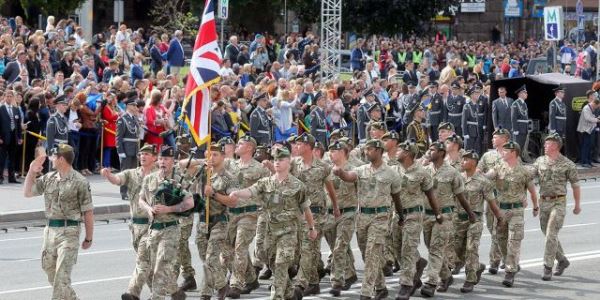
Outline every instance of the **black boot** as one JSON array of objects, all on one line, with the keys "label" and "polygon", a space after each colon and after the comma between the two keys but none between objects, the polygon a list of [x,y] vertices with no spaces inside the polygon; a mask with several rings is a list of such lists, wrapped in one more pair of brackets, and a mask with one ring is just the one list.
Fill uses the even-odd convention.
[{"label": "black boot", "polygon": [[305,296],[316,295],[320,293],[320,288],[319,284],[309,284],[307,288],[305,290],[304,288],[303,296]]},{"label": "black boot", "polygon": [[342,289],[345,291],[349,290],[351,288],[352,284],[356,283],[358,280],[357,276],[355,275],[345,280],[345,283]]},{"label": "black boot", "polygon": [[184,291],[180,290],[171,295],[171,299],[174,300],[184,300],[186,299],[186,295]]},{"label": "black boot", "polygon": [[186,292],[186,291],[195,290],[197,289],[197,284],[194,277],[187,277],[189,278],[185,278],[183,283],[182,284],[179,288],[179,290]]},{"label": "black boot", "polygon": [[227,294],[227,298],[228,297],[232,299],[239,299],[241,295],[241,290],[236,287],[231,287],[233,288],[230,288]]},{"label": "black boot", "polygon": [[400,268],[399,264],[397,260],[394,261],[394,265],[393,272],[395,273],[399,271],[400,269]]},{"label": "black boot", "polygon": [[421,289],[420,293],[421,293],[422,296],[427,297],[433,297],[435,293],[436,289],[436,286],[428,283],[425,283]]},{"label": "black boot", "polygon": [[498,269],[499,263],[496,262],[491,264],[489,269],[489,273],[495,275],[498,273]]},{"label": "black boot", "polygon": [[463,293],[469,293],[473,291],[474,285],[473,283],[467,281],[466,280],[460,290]]},{"label": "black boot", "polygon": [[229,289],[229,285],[227,283],[226,285],[217,291],[217,299],[220,300],[224,300],[226,297],[228,293]]},{"label": "black boot", "polygon": [[456,264],[455,268],[452,271],[452,275],[458,275],[463,267],[465,265],[463,264]]},{"label": "black boot", "polygon": [[121,295],[121,299],[124,300],[140,300],[140,298],[129,293],[125,293]]},{"label": "black boot", "polygon": [[559,261],[556,267],[556,270],[554,274],[556,276],[561,276],[566,268],[569,267],[570,263],[569,261],[565,259],[566,260]]},{"label": "black boot", "polygon": [[480,282],[481,276],[483,272],[486,268],[486,265],[481,263],[480,262],[480,266],[476,273],[476,277],[477,279],[475,283],[476,284],[478,284]]},{"label": "black boot", "polygon": [[267,280],[271,278],[272,274],[272,272],[267,266],[261,273],[259,276],[259,279],[263,280]]},{"label": "black boot", "polygon": [[552,268],[550,267],[544,266],[544,272],[542,278],[543,281],[550,281],[552,277]]},{"label": "black boot", "polygon": [[258,279],[258,277],[255,281],[247,284],[246,285],[242,290],[241,288],[241,294],[248,294],[254,290],[258,289],[260,286]]},{"label": "black boot", "polygon": [[502,283],[504,286],[508,287],[512,287],[514,283],[514,281],[515,273],[510,272],[506,272],[505,277]]},{"label": "black boot", "polygon": [[400,289],[395,299],[396,300],[407,300],[410,298],[411,292],[413,289],[413,287],[411,286],[405,285],[401,285]]},{"label": "black boot", "polygon": [[453,278],[451,274],[450,277],[447,278],[443,280],[442,281],[438,289],[436,290],[439,292],[447,292],[447,291],[449,287],[453,282]]},{"label": "black boot", "polygon": [[386,263],[383,268],[383,272],[385,277],[389,277],[393,275],[393,264],[391,263]]},{"label": "black boot", "polygon": [[338,284],[334,284],[330,290],[329,292],[332,296],[336,297],[339,297],[343,288],[343,286]]},{"label": "black boot", "polygon": [[386,299],[389,293],[386,287],[382,288],[384,289],[376,290],[376,294],[374,298],[375,299]]}]

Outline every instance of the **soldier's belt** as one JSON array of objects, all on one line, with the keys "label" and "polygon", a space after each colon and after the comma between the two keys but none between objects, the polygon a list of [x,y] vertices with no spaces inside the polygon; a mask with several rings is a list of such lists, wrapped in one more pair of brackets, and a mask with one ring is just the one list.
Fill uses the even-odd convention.
[{"label": "soldier's belt", "polygon": [[449,116],[456,117],[461,116],[462,118],[462,113],[448,113]]},{"label": "soldier's belt", "polygon": [[315,129],[315,131],[322,132],[327,132],[327,129]]},{"label": "soldier's belt", "polygon": [[[343,214],[347,212],[354,212],[356,211],[356,207],[347,207],[345,208],[340,208],[339,210],[341,214]],[[333,214],[333,209],[328,209],[329,214]]]},{"label": "soldier's belt", "polygon": [[478,113],[479,116],[481,116],[485,115],[485,113]]},{"label": "soldier's belt", "polygon": [[55,142],[62,143],[68,143],[68,140],[60,139],[54,139]]},{"label": "soldier's belt", "polygon": [[149,223],[149,219],[147,218],[132,218],[132,223],[135,224],[145,225]]},{"label": "soldier's belt", "polygon": [[517,122],[524,123],[529,123],[529,120],[517,120]]},{"label": "soldier's belt", "polygon": [[[458,216],[459,220],[464,221],[470,220],[469,219],[469,215],[465,212],[461,213],[459,213]],[[482,213],[480,212],[473,211],[473,212],[476,216],[481,217]]]},{"label": "soldier's belt", "polygon": [[[453,206],[448,206],[440,209],[440,213],[444,214],[445,213],[451,213],[454,211],[455,207]],[[425,214],[427,215],[431,215],[431,216],[435,215],[433,210],[431,209],[425,209]]]},{"label": "soldier's belt", "polygon": [[561,201],[566,200],[566,196],[564,195],[558,195],[554,196],[543,196],[540,198],[544,201]]},{"label": "soldier's belt", "polygon": [[555,116],[556,119],[566,120],[566,117],[560,116]]},{"label": "soldier's belt", "polygon": [[416,206],[408,208],[402,210],[403,215],[405,215],[417,212],[422,212],[424,211],[424,207],[420,205],[418,206]]},{"label": "soldier's belt", "polygon": [[441,113],[441,111],[430,111],[430,113],[429,111],[430,115],[436,115]]},{"label": "soldier's belt", "polygon": [[251,206],[247,206],[235,208],[229,208],[229,212],[232,214],[238,215],[243,213],[250,212],[254,212],[258,211],[258,206],[256,205],[249,205]]},{"label": "soldier's belt", "polygon": [[264,130],[257,130],[258,133],[269,134],[270,134],[270,131]]},{"label": "soldier's belt", "polygon": [[311,206],[310,209],[313,214],[319,214],[325,211],[322,207],[316,206]]},{"label": "soldier's belt", "polygon": [[171,222],[157,223],[152,223],[150,227],[152,229],[157,230],[161,230],[169,227],[174,226],[178,224],[178,221],[169,221]]},{"label": "soldier's belt", "polygon": [[139,139],[135,138],[123,138],[123,141],[128,142],[135,142],[135,143],[139,142]]},{"label": "soldier's belt", "polygon": [[80,222],[80,221],[75,220],[61,219],[49,219],[47,225],[50,227],[60,227],[75,226],[79,226]]},{"label": "soldier's belt", "polygon": [[360,208],[360,212],[363,214],[376,214],[381,213],[388,212],[390,208],[386,206],[382,206],[384,207],[362,207]]},{"label": "soldier's belt", "polygon": [[499,203],[499,207],[502,209],[507,209],[522,208],[523,206],[523,204],[519,202],[520,203]]},{"label": "soldier's belt", "polygon": [[468,121],[465,123],[472,125],[479,125],[479,123],[474,121]]},{"label": "soldier's belt", "polygon": [[[223,214],[221,214],[217,215],[209,216],[209,223],[222,222],[228,222],[228,218],[227,215]],[[199,218],[200,222],[205,223],[206,217],[206,215],[204,214],[200,214]]]}]

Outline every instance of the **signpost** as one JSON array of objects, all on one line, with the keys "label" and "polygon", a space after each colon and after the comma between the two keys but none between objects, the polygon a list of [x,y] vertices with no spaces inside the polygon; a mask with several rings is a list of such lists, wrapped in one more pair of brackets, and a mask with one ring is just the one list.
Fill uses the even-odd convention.
[{"label": "signpost", "polygon": [[582,0],[577,0],[576,6],[577,20],[577,40],[576,38],[577,44],[579,44],[580,38],[584,31],[584,27],[585,19],[583,12],[583,5]]},{"label": "signpost", "polygon": [[485,11],[486,1],[484,0],[460,0],[460,11],[463,13],[484,13]]},{"label": "signpost", "polygon": [[552,57],[553,72],[556,65],[556,59],[557,55],[556,46],[557,41],[563,39],[563,11],[561,6],[557,6],[544,7],[544,20],[545,40],[552,41],[553,47],[553,59]]},{"label": "signpost", "polygon": [[114,3],[114,8],[113,13],[114,17],[113,21],[116,23],[118,23],[118,27],[120,27],[120,23],[124,21],[124,1],[122,0],[115,0]]},{"label": "signpost", "polygon": [[225,21],[228,17],[229,11],[229,0],[218,0],[219,4],[218,9],[218,16],[220,20],[221,18],[220,26],[221,24],[220,35],[220,43],[223,50],[225,48],[224,39],[224,31]]}]

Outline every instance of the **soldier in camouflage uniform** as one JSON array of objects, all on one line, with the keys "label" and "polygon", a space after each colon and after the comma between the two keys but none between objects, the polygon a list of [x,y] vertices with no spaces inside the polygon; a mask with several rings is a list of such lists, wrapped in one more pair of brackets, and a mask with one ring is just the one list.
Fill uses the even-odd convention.
[{"label": "soldier in camouflage uniform", "polygon": [[486,174],[486,177],[496,181],[498,192],[498,201],[500,209],[505,213],[505,222],[495,222],[496,229],[499,246],[503,256],[505,256],[506,272],[503,284],[507,287],[512,287],[514,283],[514,278],[519,269],[520,248],[522,240],[524,236],[524,208],[527,203],[527,190],[530,192],[533,205],[533,214],[535,218],[538,214],[539,210],[536,193],[531,172],[524,167],[519,161],[520,149],[519,144],[511,141],[503,145],[502,157],[504,162],[503,164],[497,164],[495,168]]},{"label": "soldier in camouflage uniform", "polygon": [[[386,132],[386,128],[384,122],[375,122],[373,123],[369,123],[369,129],[368,133],[371,139],[380,139]],[[368,163],[365,156],[365,143],[359,145],[350,152],[350,156],[349,160],[356,162],[362,162],[359,164],[364,164]]]},{"label": "soldier in camouflage uniform", "polygon": [[45,215],[47,219],[47,225],[44,229],[41,261],[48,280],[53,289],[51,300],[78,299],[76,294],[71,285],[71,272],[77,260],[82,217],[85,224],[85,238],[81,245],[82,250],[90,249],[92,243],[94,222],[93,207],[89,182],[79,173],[71,167],[74,157],[74,151],[72,147],[66,144],[59,144],[50,150],[50,161],[55,170],[37,178],[35,177],[42,171],[46,156],[42,154],[32,161],[24,184],[24,194],[26,198],[43,195],[45,204]]},{"label": "soldier in camouflage uniform", "polygon": [[121,296],[124,300],[139,298],[142,288],[146,282],[151,289],[150,251],[148,244],[149,218],[146,211],[139,206],[139,195],[142,185],[143,179],[150,174],[156,171],[156,149],[154,145],[146,145],[140,149],[139,154],[140,167],[133,169],[128,169],[116,174],[110,173],[110,169],[106,168],[101,170],[101,175],[105,177],[110,183],[120,186],[127,186],[127,198],[130,202],[131,223],[129,226],[132,236],[133,247],[136,254],[136,265],[126,293]]},{"label": "soldier in camouflage uniform", "polygon": [[457,170],[462,170],[463,154],[466,152],[462,148],[463,143],[462,139],[458,136],[454,134],[446,139],[445,143],[446,151],[446,155],[445,159],[448,164],[453,167]]},{"label": "soldier in camouflage uniform", "polygon": [[573,213],[578,215],[581,211],[580,202],[580,189],[578,181],[578,173],[575,165],[572,161],[560,154],[560,150],[562,146],[562,140],[560,133],[556,132],[546,136],[544,145],[545,151],[545,155],[538,158],[533,165],[536,174],[539,178],[540,190],[540,224],[542,231],[545,235],[544,268],[544,273],[542,279],[546,281],[551,280],[555,259],[558,261],[555,275],[561,275],[570,264],[565,256],[561,245],[558,239],[558,233],[563,224],[566,212],[566,186],[568,181],[571,185],[575,202]]},{"label": "soldier in camouflage uniform", "polygon": [[162,146],[158,161],[159,171],[146,176],[143,181],[139,197],[139,204],[141,208],[146,210],[151,224],[149,233],[148,242],[150,249],[150,256],[152,275],[152,300],[158,300],[170,295],[174,300],[185,299],[185,293],[177,288],[178,244],[180,233],[178,222],[179,216],[175,213],[180,213],[193,208],[192,195],[182,189],[182,201],[175,205],[167,206],[164,195],[160,196],[158,193],[166,182],[177,183],[181,181],[181,174],[174,168],[174,149],[168,146]]},{"label": "soldier in camouflage uniform", "polygon": [[[484,174],[486,174],[497,166],[503,164],[501,153],[502,153],[502,146],[510,140],[510,132],[506,129],[501,128],[493,132],[492,142],[494,149],[486,152],[480,158],[478,165],[478,169]],[[491,235],[491,243],[489,257],[489,273],[493,274],[497,274],[500,262],[505,260],[501,253],[497,242],[498,240],[494,225],[495,219],[492,211],[490,205],[486,205],[486,226]],[[495,188],[495,194],[497,194],[497,185]],[[497,198],[496,200],[495,199],[497,205]]]},{"label": "soldier in camouflage uniform", "polygon": [[438,140],[442,142],[445,142],[447,138],[451,136],[456,134],[454,131],[454,126],[452,123],[446,122],[442,122],[438,127],[439,134],[439,138]]},{"label": "soldier in camouflage uniform", "polygon": [[365,276],[362,283],[360,299],[385,299],[388,294],[382,269],[385,262],[383,256],[392,201],[399,203],[400,181],[399,175],[382,161],[383,147],[382,140],[369,140],[365,145],[367,158],[371,164],[356,167],[348,172],[338,165],[333,168],[333,173],[344,181],[349,182],[356,182],[358,193],[359,213],[357,217],[357,240],[365,265]]},{"label": "soldier in camouflage uniform", "polygon": [[289,174],[290,166],[290,152],[284,148],[278,148],[273,151],[275,175],[261,179],[250,187],[229,194],[234,206],[240,201],[257,196],[264,211],[267,226],[266,245],[269,266],[274,272],[273,284],[271,288],[271,299],[303,299],[301,294],[294,294],[291,281],[288,275],[288,269],[293,263],[296,250],[298,246],[297,232],[301,225],[297,218],[302,212],[309,230],[309,239],[316,240],[318,235],[310,208],[311,203],[305,196],[305,186],[300,180]]},{"label": "soldier in camouflage uniform", "polygon": [[469,205],[464,197],[464,182],[458,171],[446,163],[444,159],[446,154],[445,149],[445,145],[441,142],[434,142],[429,149],[431,156],[431,163],[424,168],[432,175],[434,189],[434,193],[439,204],[440,215],[435,215],[433,209],[425,202],[425,217],[423,223],[423,231],[424,241],[429,251],[429,264],[427,274],[429,278],[421,290],[422,295],[431,298],[434,294],[438,284],[440,284],[438,291],[445,292],[453,281],[452,276],[447,258],[447,253],[454,250],[453,246],[450,242],[451,234],[454,230],[452,220],[455,207],[455,197],[467,213],[470,222],[474,223],[476,218]]},{"label": "soldier in camouflage uniform", "polygon": [[389,131],[382,136],[381,139],[384,143],[385,151],[383,155],[384,161],[390,166],[399,164],[397,158],[398,146],[400,142],[400,135],[395,131]]},{"label": "soldier in camouflage uniform", "polygon": [[470,223],[468,219],[468,214],[458,206],[458,212],[454,218],[454,247],[458,261],[454,263],[457,265],[466,265],[466,281],[461,288],[461,292],[466,293],[471,292],[474,286],[480,281],[481,275],[486,266],[480,263],[478,250],[483,229],[482,217],[485,201],[490,206],[498,220],[502,220],[502,215],[495,201],[495,196],[493,192],[493,184],[476,169],[479,156],[475,151],[467,151],[463,156],[462,168],[465,185],[465,197],[477,218],[476,222]]},{"label": "soldier in camouflage uniform", "polygon": [[[258,197],[254,197],[249,200],[244,202],[242,206],[229,208],[229,216],[228,239],[234,250],[234,258],[230,283],[231,288],[229,292],[228,297],[236,299],[242,294],[247,294],[259,287],[257,275],[250,259],[249,251],[249,246],[253,239],[256,233],[256,225],[258,214]],[[239,188],[248,188],[262,178],[270,175],[270,171],[252,157],[257,145],[255,140],[249,136],[244,136],[238,142],[235,152],[239,158],[231,166],[238,177]]]},{"label": "soldier in camouflage uniform", "polygon": [[[390,212],[390,217],[388,227],[388,232],[385,251],[386,263],[384,267],[384,276],[391,276],[399,270],[399,263],[400,259],[399,254],[399,247],[394,247],[394,245],[398,245],[400,243],[394,244],[394,235],[398,236],[401,233],[394,230],[397,225],[397,216],[394,216],[393,212]],[[389,131],[383,135],[381,139],[384,143],[385,150],[383,157],[384,162],[389,166],[399,165],[397,158],[398,146],[400,142],[400,135],[395,131]],[[396,241],[401,242],[401,238]]]}]

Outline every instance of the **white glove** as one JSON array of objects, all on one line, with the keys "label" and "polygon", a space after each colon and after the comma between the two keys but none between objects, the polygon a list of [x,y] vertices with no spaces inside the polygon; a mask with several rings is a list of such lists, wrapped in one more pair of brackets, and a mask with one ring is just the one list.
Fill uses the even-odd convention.
[{"label": "white glove", "polygon": [[514,135],[519,135],[519,132],[518,131],[514,131],[513,134]]},{"label": "white glove", "polygon": [[483,126],[483,130],[486,130],[486,126]]},{"label": "white glove", "polygon": [[554,133],[557,131],[555,130],[551,130],[553,129],[549,130],[549,133]]},{"label": "white glove", "polygon": [[469,135],[463,135],[463,138],[466,139],[464,140],[469,139]]},{"label": "white glove", "polygon": [[118,153],[118,157],[122,159],[125,159],[126,158],[126,154],[124,153]]}]

